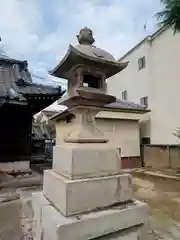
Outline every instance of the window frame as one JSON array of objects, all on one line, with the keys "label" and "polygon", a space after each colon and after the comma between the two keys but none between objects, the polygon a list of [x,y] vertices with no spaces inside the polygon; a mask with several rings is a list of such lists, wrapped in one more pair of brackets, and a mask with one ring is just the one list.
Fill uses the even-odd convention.
[{"label": "window frame", "polygon": [[129,91],[125,90],[124,91],[123,90],[121,94],[122,96],[122,100],[127,101],[128,99],[128,92]]},{"label": "window frame", "polygon": [[146,58],[144,55],[142,58],[141,56],[138,60],[138,69],[139,71],[143,69],[144,68],[146,68]]},{"label": "window frame", "polygon": [[144,96],[140,98],[140,104],[146,106],[147,109],[148,107],[148,96]]}]

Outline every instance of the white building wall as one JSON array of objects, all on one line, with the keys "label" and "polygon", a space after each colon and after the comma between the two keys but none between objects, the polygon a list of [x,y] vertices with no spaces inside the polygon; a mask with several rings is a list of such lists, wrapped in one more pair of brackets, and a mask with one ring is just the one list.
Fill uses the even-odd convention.
[{"label": "white building wall", "polygon": [[[114,95],[118,98],[122,98],[122,91],[123,91],[127,90],[128,94],[128,100],[133,102],[140,103],[140,97],[144,97],[149,95],[149,68],[150,62],[151,46],[146,40],[145,42],[141,44],[133,51],[122,59],[120,60],[123,62],[129,62],[127,68],[122,71],[114,76],[108,79],[107,89],[109,93]],[[151,123],[149,119],[150,119],[150,114],[144,114],[141,119],[141,136],[146,137],[150,137],[150,133]],[[145,56],[146,58],[146,68],[139,70],[138,65],[138,59],[142,57]],[[149,104],[151,107],[151,102]]]},{"label": "white building wall", "polygon": [[[180,93],[179,95],[180,87],[180,43],[180,34],[174,35],[172,30],[170,28],[156,36],[154,34],[151,43],[147,41],[143,42],[127,55],[122,61],[129,61],[129,64],[127,68],[112,78],[108,79],[108,92],[115,95],[116,97],[121,98],[121,91],[128,90],[128,100],[140,103],[140,98],[144,96],[148,96],[148,101],[149,109],[151,109],[151,113],[143,115],[141,122],[141,135],[144,137],[151,137],[151,144],[177,144],[177,139],[173,134],[176,128],[180,126]],[[146,57],[146,68],[139,71],[138,68],[138,59],[144,56]]]},{"label": "white building wall", "polygon": [[[108,79],[107,89],[109,93],[114,95],[118,98],[122,98],[122,91],[127,90],[128,92],[128,100],[138,103],[140,102],[140,97],[146,96],[148,93],[148,73],[147,68],[141,69],[139,72],[138,65],[138,60],[140,57],[147,56],[148,54],[148,45],[146,44],[142,44],[134,51],[121,60],[124,62],[128,61],[129,63],[128,65],[123,71]],[[148,63],[145,64],[148,65]]]},{"label": "white building wall", "polygon": [[180,127],[180,34],[175,35],[171,29],[168,29],[155,38],[152,43],[151,54],[151,61],[150,92],[149,97],[152,101],[151,126],[151,140],[153,144],[177,144],[177,138],[173,134],[173,133],[177,127]]}]

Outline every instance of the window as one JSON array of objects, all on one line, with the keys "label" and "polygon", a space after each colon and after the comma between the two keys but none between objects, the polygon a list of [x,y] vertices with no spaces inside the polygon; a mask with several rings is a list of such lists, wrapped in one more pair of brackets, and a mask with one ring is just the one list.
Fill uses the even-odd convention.
[{"label": "window", "polygon": [[145,106],[148,107],[148,97],[146,96],[141,98],[140,99],[140,103]]},{"label": "window", "polygon": [[122,100],[127,100],[127,90],[126,90],[122,92]]},{"label": "window", "polygon": [[150,137],[143,137],[145,138],[141,138],[141,144],[143,145],[147,145],[151,144],[151,140]]},{"label": "window", "polygon": [[140,70],[146,67],[146,61],[145,56],[138,59],[138,69]]}]

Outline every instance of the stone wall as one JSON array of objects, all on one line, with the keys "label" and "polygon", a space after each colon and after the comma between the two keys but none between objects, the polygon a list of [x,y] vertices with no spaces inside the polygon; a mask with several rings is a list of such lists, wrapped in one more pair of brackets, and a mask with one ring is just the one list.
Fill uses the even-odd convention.
[{"label": "stone wall", "polygon": [[169,168],[176,169],[180,169],[180,148],[179,148],[176,146],[163,146],[145,145],[142,150],[144,157],[144,161],[145,167],[150,167],[158,169]]}]

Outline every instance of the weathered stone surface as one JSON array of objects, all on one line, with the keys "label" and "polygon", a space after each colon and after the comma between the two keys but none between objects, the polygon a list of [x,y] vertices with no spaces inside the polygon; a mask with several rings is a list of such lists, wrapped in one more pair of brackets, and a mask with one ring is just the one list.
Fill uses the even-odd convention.
[{"label": "weathered stone surface", "polygon": [[131,175],[127,174],[116,175],[112,176],[95,178],[91,178],[78,180],[70,180],[56,173],[52,170],[46,170],[44,173],[44,181],[43,190],[45,195],[55,206],[63,215],[68,216],[75,214],[90,211],[97,208],[104,207],[114,204],[118,202],[124,202],[132,199]]},{"label": "weathered stone surface", "polygon": [[36,193],[32,193],[32,200],[33,218],[33,222],[32,226],[33,230],[33,234],[34,240],[42,240],[43,229],[42,226],[42,209],[46,206],[50,205],[50,202],[44,197],[43,192],[40,192]]},{"label": "weathered stone surface", "polygon": [[61,174],[71,179],[77,179],[90,177],[94,177],[105,176],[115,174],[121,172],[121,159],[119,149],[114,148],[110,145],[111,146],[107,145],[105,149],[104,144],[87,144],[74,148],[72,144],[67,144],[60,146],[55,146],[53,154],[53,170],[60,174]]},{"label": "weathered stone surface", "polygon": [[136,201],[131,204],[126,204],[114,207],[107,210],[101,211],[97,211],[77,216],[69,217],[65,217],[61,214],[52,206],[47,206],[42,209],[42,226],[44,230],[43,236],[43,240],[61,240],[59,239],[68,240],[83,240],[92,239],[112,233],[135,226],[141,224],[143,224],[146,220],[148,212],[147,204]]},{"label": "weathered stone surface", "polygon": [[117,232],[96,238],[96,240],[145,240],[146,238],[146,232],[145,225],[143,224],[141,225],[140,225],[126,229],[126,230],[119,231]]},{"label": "weathered stone surface", "polygon": [[[109,141],[108,140],[104,135],[97,127],[95,119],[96,114],[101,110],[97,107],[95,107],[89,106],[91,107],[86,106],[85,108],[84,103],[81,105],[68,110],[76,116],[75,120],[77,127],[76,129],[72,129],[71,132],[69,132],[67,136],[64,136],[64,141],[70,143],[106,143]],[[87,100],[89,104],[89,101],[91,104],[91,101]],[[73,101],[71,102],[75,102],[77,101]]]},{"label": "weathered stone surface", "polygon": [[0,239],[9,239],[7,240],[21,239],[23,235],[21,229],[21,205],[20,200],[14,200],[16,201],[11,201],[3,203],[0,204]]}]

